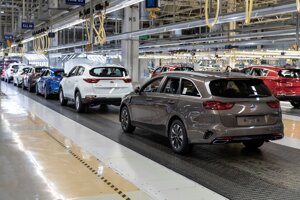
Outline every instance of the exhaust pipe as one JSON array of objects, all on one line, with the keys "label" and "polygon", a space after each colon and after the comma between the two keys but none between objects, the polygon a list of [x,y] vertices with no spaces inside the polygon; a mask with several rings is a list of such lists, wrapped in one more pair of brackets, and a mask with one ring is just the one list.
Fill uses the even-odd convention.
[{"label": "exhaust pipe", "polygon": [[215,140],[211,143],[214,144],[225,144],[229,142],[231,140],[217,140],[219,139]]}]

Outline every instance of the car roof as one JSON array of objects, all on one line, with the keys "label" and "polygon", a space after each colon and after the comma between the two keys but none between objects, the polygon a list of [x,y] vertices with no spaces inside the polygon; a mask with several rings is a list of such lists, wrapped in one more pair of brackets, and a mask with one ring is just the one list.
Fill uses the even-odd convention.
[{"label": "car roof", "polygon": [[277,71],[279,71],[285,68],[281,67],[279,67],[267,65],[252,65],[254,66],[249,66],[244,68],[253,68],[251,67],[266,69]]},{"label": "car roof", "polygon": [[83,66],[89,69],[100,67],[108,67],[106,68],[110,67],[113,67],[124,68],[123,66],[114,64],[98,64],[92,65],[84,63],[80,64],[75,65],[77,66]]},{"label": "car roof", "polygon": [[166,72],[161,74],[160,76],[169,75],[181,77],[183,76],[188,77],[194,78],[198,77],[205,78],[213,79],[230,78],[254,78],[254,77],[243,73],[235,72],[216,72],[198,71],[193,72],[185,71],[174,71],[172,72]]},{"label": "car roof", "polygon": [[52,71],[55,72],[60,71],[64,71],[64,69],[62,68],[48,68]]}]

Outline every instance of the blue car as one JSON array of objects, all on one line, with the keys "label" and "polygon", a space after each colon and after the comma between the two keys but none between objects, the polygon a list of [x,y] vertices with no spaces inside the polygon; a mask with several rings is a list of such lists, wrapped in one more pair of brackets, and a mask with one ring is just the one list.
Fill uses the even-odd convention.
[{"label": "blue car", "polygon": [[36,86],[36,93],[37,95],[41,94],[42,95],[47,99],[51,96],[49,95],[57,95],[59,91],[59,84],[63,77],[64,71],[63,69],[51,68],[47,69],[45,69],[42,73],[40,78],[37,79]]}]

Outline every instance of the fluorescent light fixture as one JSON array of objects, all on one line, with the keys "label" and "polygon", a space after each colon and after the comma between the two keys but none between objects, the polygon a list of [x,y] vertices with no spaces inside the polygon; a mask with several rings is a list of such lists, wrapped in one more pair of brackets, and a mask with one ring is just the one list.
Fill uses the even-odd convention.
[{"label": "fluorescent light fixture", "polygon": [[1,12],[0,10],[1,15],[2,14],[6,13],[2,10]]}]

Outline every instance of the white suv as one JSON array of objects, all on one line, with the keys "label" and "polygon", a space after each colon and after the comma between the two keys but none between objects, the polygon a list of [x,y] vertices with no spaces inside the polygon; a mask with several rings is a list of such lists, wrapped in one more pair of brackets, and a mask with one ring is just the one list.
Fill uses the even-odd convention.
[{"label": "white suv", "polygon": [[16,69],[15,70],[13,76],[13,82],[14,86],[16,86],[20,87],[23,83],[23,78],[26,73],[33,67],[30,66],[22,65],[20,66]]},{"label": "white suv", "polygon": [[5,71],[5,73],[4,77],[5,81],[9,83],[12,79],[13,81],[13,76],[15,72],[20,66],[24,66],[24,64],[20,63],[13,63],[9,64],[9,65]]},{"label": "white suv", "polygon": [[67,105],[68,100],[75,101],[76,112],[84,112],[89,105],[97,105],[101,104],[116,105],[120,105],[122,98],[126,95],[133,91],[133,88],[131,79],[128,75],[128,73],[124,67],[111,65],[103,66],[92,66],[85,64],[81,64],[71,69],[71,70],[63,79],[60,84],[59,99],[61,105]]}]

